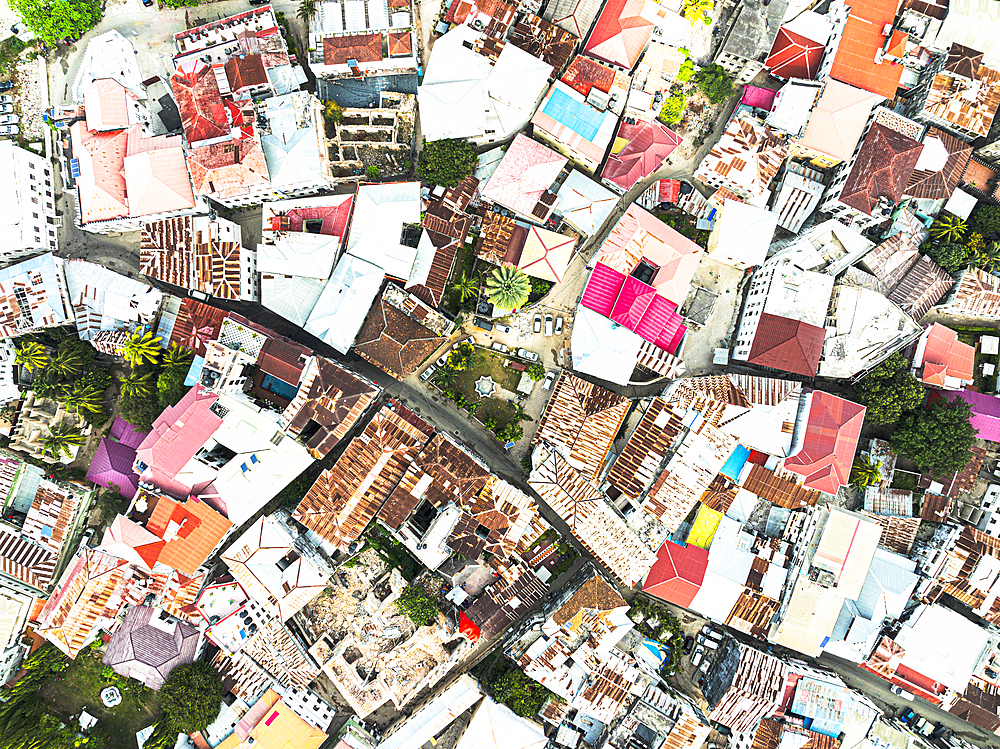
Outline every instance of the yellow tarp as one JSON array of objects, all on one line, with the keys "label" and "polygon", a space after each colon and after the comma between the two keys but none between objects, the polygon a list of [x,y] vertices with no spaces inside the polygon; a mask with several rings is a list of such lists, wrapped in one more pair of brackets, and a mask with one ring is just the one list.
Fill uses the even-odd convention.
[{"label": "yellow tarp", "polygon": [[691,531],[686,542],[702,548],[708,550],[716,531],[724,514],[702,505],[699,510]]}]

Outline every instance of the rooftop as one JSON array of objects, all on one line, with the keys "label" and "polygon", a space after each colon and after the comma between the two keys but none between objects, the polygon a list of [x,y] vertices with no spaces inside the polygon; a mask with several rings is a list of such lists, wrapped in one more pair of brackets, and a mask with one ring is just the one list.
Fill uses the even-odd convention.
[{"label": "rooftop", "polygon": [[766,196],[770,184],[787,155],[788,149],[778,136],[749,115],[739,115],[730,121],[721,137],[698,167],[696,175],[703,179],[714,180],[720,179],[734,189],[752,196]]},{"label": "rooftop", "polygon": [[365,359],[395,377],[401,379],[415,372],[418,366],[446,340],[381,297],[371,308],[355,339],[354,350]]},{"label": "rooftop", "polygon": [[583,52],[590,56],[630,71],[635,65],[652,35],[653,23],[642,16],[645,0],[609,0],[588,37]]},{"label": "rooftop", "polygon": [[904,67],[887,60],[876,62],[876,54],[884,45],[883,29],[894,23],[897,4],[896,0],[854,0],[850,7],[850,13],[843,31],[830,74],[833,78],[890,99],[894,98]]},{"label": "rooftop", "polygon": [[157,611],[147,606],[132,606],[128,611],[122,624],[109,641],[103,660],[104,664],[110,666],[119,674],[142,682],[150,689],[158,690],[174,667],[193,662],[200,638],[199,630],[182,622],[160,618]]},{"label": "rooftop", "polygon": [[611,152],[600,177],[615,184],[623,191],[628,191],[636,184],[660,168],[666,159],[681,143],[682,138],[660,122],[644,120],[631,124],[623,120],[619,127]]},{"label": "rooftop", "polygon": [[[796,78],[813,80],[817,77],[826,46],[826,38],[811,38],[822,34],[812,34],[808,36],[795,30],[788,24],[779,29],[765,63],[765,67],[769,68],[774,76],[786,79]],[[829,21],[826,21],[826,36],[829,36],[830,28]]]},{"label": "rooftop", "polygon": [[760,316],[756,334],[751,345],[748,361],[753,364],[810,377],[816,376],[826,334],[825,328],[767,312],[763,312]]},{"label": "rooftop", "polygon": [[965,169],[971,159],[972,147],[959,139],[934,127],[929,127],[922,140],[924,147],[911,175],[905,194],[918,198],[932,200],[947,199],[951,197],[962,178]]},{"label": "rooftop", "polygon": [[821,391],[813,391],[809,396],[808,414],[797,452],[784,460],[783,467],[803,476],[803,486],[835,495],[840,487],[847,485],[857,443],[860,434],[865,412],[865,407]]},{"label": "rooftop", "polygon": [[922,381],[932,386],[945,387],[952,389],[972,381],[974,377],[975,348],[958,340],[958,333],[939,323],[935,323],[926,329],[914,356],[913,364],[920,372]]},{"label": "rooftop", "polygon": [[828,80],[811,116],[805,132],[797,141],[801,146],[830,156],[839,161],[847,160],[851,157],[863,133],[872,109],[882,100],[880,96],[835,80]]},{"label": "rooftop", "polygon": [[497,203],[524,216],[533,217],[541,197],[553,184],[567,162],[566,158],[520,133],[514,139],[496,170],[481,190],[482,199]]},{"label": "rooftop", "polygon": [[855,160],[848,178],[840,192],[839,200],[867,215],[873,215],[882,198],[894,205],[899,203],[909,182],[924,145],[881,124],[875,122],[869,130]]},{"label": "rooftop", "polygon": [[614,134],[617,117],[610,109],[599,111],[586,102],[581,94],[561,81],[556,81],[549,90],[532,119],[532,125],[573,149],[591,161],[599,164]]},{"label": "rooftop", "polygon": [[558,190],[559,202],[556,209],[563,217],[565,221],[586,236],[591,236],[596,233],[611,214],[617,202],[617,196],[601,185],[578,171],[572,170]]}]

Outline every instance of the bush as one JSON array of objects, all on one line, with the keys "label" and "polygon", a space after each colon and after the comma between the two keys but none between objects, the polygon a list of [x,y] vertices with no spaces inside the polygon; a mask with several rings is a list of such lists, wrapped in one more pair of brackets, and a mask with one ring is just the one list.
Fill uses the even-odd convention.
[{"label": "bush", "polygon": [[120,401],[119,412],[123,419],[141,431],[147,432],[151,430],[153,421],[158,417],[162,410],[156,397],[152,396],[135,396],[123,395]]},{"label": "bush", "polygon": [[418,626],[423,626],[431,623],[436,620],[439,610],[437,602],[427,594],[426,590],[422,585],[410,583],[401,593],[395,603],[397,610],[402,614],[406,616]]},{"label": "bush", "polygon": [[664,102],[662,107],[658,115],[658,120],[669,126],[675,125],[680,122],[683,116],[686,104],[686,98],[683,92],[677,91],[669,96]]},{"label": "bush", "polygon": [[465,139],[445,139],[428,143],[424,142],[418,158],[417,173],[421,180],[431,185],[440,185],[451,188],[473,173],[478,161],[478,156],[473,145]]},{"label": "bush", "polygon": [[540,684],[526,676],[522,670],[515,668],[510,661],[504,659],[502,663],[493,665],[488,681],[484,680],[484,686],[491,697],[496,701],[504,704],[520,717],[531,717],[537,714],[552,695],[550,691]]},{"label": "bush", "polygon": [[970,252],[968,248],[962,244],[950,242],[930,242],[922,245],[920,249],[932,260],[945,271],[952,273],[962,268],[968,263]]},{"label": "bush", "polygon": [[693,78],[701,92],[713,103],[720,103],[734,94],[735,90],[732,80],[720,66],[713,64],[701,69]]},{"label": "bush", "polygon": [[326,119],[334,123],[340,123],[343,119],[343,111],[339,104],[335,101],[330,100],[325,103],[323,112]]},{"label": "bush", "polygon": [[677,80],[683,83],[689,82],[693,76],[695,71],[693,62],[689,57],[681,66],[677,76]]},{"label": "bush", "polygon": [[189,389],[184,383],[187,373],[185,368],[176,367],[162,370],[157,379],[157,402],[161,411],[167,407],[175,405],[182,399]]},{"label": "bush", "polygon": [[1000,206],[994,205],[989,205],[981,203],[974,209],[969,218],[968,223],[969,228],[974,231],[986,236],[992,237],[1000,235]]},{"label": "bush", "polygon": [[528,365],[525,371],[533,381],[538,381],[544,378],[546,371],[545,367],[539,362],[535,362],[529,365]]},{"label": "bush", "polygon": [[898,351],[872,370],[856,386],[857,397],[866,407],[866,419],[878,425],[882,425],[896,423],[904,412],[917,408],[924,400],[925,390],[921,383],[909,372],[909,363]]},{"label": "bush", "polygon": [[76,39],[82,36],[101,21],[102,13],[101,3],[88,0],[13,0],[11,6],[17,13],[28,28],[42,41],[54,44],[68,37]]}]

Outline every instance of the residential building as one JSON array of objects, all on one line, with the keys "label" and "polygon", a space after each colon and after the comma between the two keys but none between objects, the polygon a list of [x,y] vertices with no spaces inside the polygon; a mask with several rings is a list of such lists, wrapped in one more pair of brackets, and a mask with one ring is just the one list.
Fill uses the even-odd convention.
[{"label": "residential building", "polygon": [[77,104],[84,104],[85,94],[95,81],[111,79],[139,98],[145,98],[145,91],[135,52],[130,42],[115,29],[95,36],[88,41],[73,82],[71,100]]},{"label": "residential building", "polygon": [[174,668],[193,662],[200,642],[199,630],[183,622],[175,620],[148,606],[133,605],[128,610],[122,623],[109,642],[102,662],[123,677],[136,679],[150,689],[158,690]]},{"label": "residential building", "polygon": [[753,275],[740,320],[732,355],[732,359],[813,378],[817,373],[826,333],[824,326],[834,279],[829,275],[801,269],[792,260],[779,255],[767,261]]},{"label": "residential building", "polygon": [[558,198],[549,190],[567,163],[567,159],[524,135],[518,134],[505,153],[499,165],[480,191],[482,200],[502,206],[531,221],[543,223],[547,220]]},{"label": "residential building", "polygon": [[916,120],[929,123],[951,132],[968,142],[989,135],[1000,103],[1000,72],[982,64],[983,53],[956,43],[952,43],[939,71],[931,77],[930,68],[924,75],[930,80],[908,101],[907,112]]},{"label": "residential building", "polygon": [[378,266],[383,269],[386,276],[406,281],[412,276],[417,256],[416,246],[417,232],[413,233],[411,242],[405,231],[406,227],[420,224],[420,184],[416,182],[360,185],[356,195],[346,247],[347,254]]},{"label": "residential building", "polygon": [[161,338],[161,344],[165,349],[172,344],[176,344],[192,351],[195,356],[206,357],[208,344],[218,339],[227,314],[224,310],[204,304],[191,298],[179,299],[173,296],[167,296],[163,302],[157,333]]},{"label": "residential building", "polygon": [[913,491],[892,489],[884,479],[881,486],[870,486],[865,491],[863,516],[881,524],[882,532],[879,546],[892,552],[905,556],[910,554],[922,519],[913,515]]},{"label": "residential building", "polygon": [[908,34],[894,27],[896,4],[893,0],[854,0],[849,4],[843,0],[837,0],[828,12],[833,22],[833,31],[823,63],[821,77],[830,76],[837,80],[889,99],[894,97],[903,73],[903,66],[895,62],[903,57]]},{"label": "residential building", "polygon": [[771,209],[778,217],[777,225],[794,234],[799,234],[804,224],[817,208],[825,190],[824,175],[820,172],[797,162],[788,162],[775,187],[775,198]]},{"label": "residential building", "polygon": [[86,476],[87,480],[118,493],[131,501],[138,491],[139,476],[134,469],[136,449],[146,437],[146,433],[139,432],[120,416],[116,416],[107,437],[102,438]]},{"label": "residential building", "polygon": [[957,274],[957,282],[934,309],[954,317],[968,320],[985,322],[997,319],[1000,314],[1000,278],[979,269],[966,269]]},{"label": "residential building", "polygon": [[644,16],[645,0],[610,0],[604,7],[594,26],[586,40],[582,53],[628,72],[634,68],[653,33],[654,23]]},{"label": "residential building", "polygon": [[918,342],[912,361],[912,370],[925,384],[942,389],[953,390],[962,390],[974,380],[974,372],[975,348],[958,340],[958,333],[939,323],[935,323],[926,327]]},{"label": "residential building", "polygon": [[634,124],[624,120],[619,126],[611,152],[601,173],[601,182],[620,194],[624,194],[636,184],[659,169],[670,155],[682,143],[679,136],[657,120],[644,119]]},{"label": "residential building", "polygon": [[17,673],[24,656],[28,654],[30,647],[21,643],[21,638],[35,604],[34,595],[18,590],[5,581],[0,581],[0,638],[0,678],[5,679],[4,683],[9,682]]},{"label": "residential building", "polygon": [[333,187],[328,145],[325,135],[325,122],[322,105],[316,97],[305,91],[296,91],[267,99],[263,106],[263,120],[258,115],[257,124],[261,129],[260,140],[271,186],[288,198],[308,196]]},{"label": "residential building", "polygon": [[660,35],[654,35],[636,68],[633,78],[633,85],[627,104],[627,113],[630,117],[651,120],[657,117],[662,108],[665,97],[673,81],[675,81],[687,57],[680,47],[672,45]]},{"label": "residential building", "polygon": [[489,40],[484,41],[475,29],[461,24],[436,40],[417,93],[423,136],[429,141],[445,138],[468,138],[478,145],[504,141],[522,129],[531,118],[553,72],[552,66],[512,44],[506,44],[495,58],[489,57],[490,49],[484,49]]},{"label": "residential building", "polygon": [[828,168],[850,160],[867,127],[873,108],[883,101],[884,97],[836,80],[828,80],[809,118],[808,124],[803,135],[790,141],[789,152],[796,158],[808,158],[813,165],[822,168]]},{"label": "residential building", "polygon": [[865,407],[837,397],[823,391],[813,391],[805,394],[797,421],[792,451],[783,461],[783,468],[801,476],[800,481],[805,487],[835,495],[841,487],[848,485],[852,465],[865,414]]},{"label": "residential building", "polygon": [[739,643],[731,638],[726,638],[718,649],[715,659],[705,676],[705,682],[702,691],[711,711],[708,718],[730,728],[733,732],[740,733],[751,731],[761,719],[771,714],[780,705],[785,686],[788,670],[784,662],[773,656]]},{"label": "residential building", "polygon": [[657,558],[643,584],[642,591],[657,598],[684,608],[689,608],[702,585],[709,561],[709,551],[693,544],[678,544],[667,539],[657,553]]},{"label": "residential building", "polygon": [[740,83],[747,83],[763,70],[778,33],[788,5],[784,0],[773,1],[768,3],[756,2],[738,5],[729,17],[722,41],[715,55],[715,62]]},{"label": "residential building", "polygon": [[287,694],[283,696],[269,688],[260,699],[252,705],[239,721],[234,731],[215,749],[280,749],[288,744],[305,749],[318,749],[328,740],[329,736],[299,715],[293,706],[293,698]]},{"label": "residential building", "polygon": [[346,550],[361,534],[381,508],[415,457],[433,434],[433,429],[407,409],[393,402],[376,413],[362,434],[352,440],[333,467],[323,472],[297,507],[291,517],[311,532],[313,538],[329,548]]},{"label": "residential building", "polygon": [[0,141],[0,170],[11,176],[3,190],[2,202],[6,206],[0,232],[4,245],[3,260],[8,262],[28,257],[35,254],[55,251],[57,247],[56,231],[61,221],[55,214],[52,185],[51,165],[42,157],[19,147],[10,140]]},{"label": "residential building", "polygon": [[65,281],[63,273],[63,261],[51,253],[0,268],[0,338],[14,338],[37,329],[64,325],[70,321],[70,312],[67,305]]},{"label": "residential building", "polygon": [[469,723],[457,744],[456,749],[541,749],[545,749],[549,742],[541,726],[535,722],[517,715],[505,705],[496,703],[487,695],[474,709]]},{"label": "residential building", "polygon": [[566,224],[587,237],[595,235],[611,214],[617,202],[617,196],[597,182],[588,178],[576,170],[571,170],[569,175],[557,189],[558,201],[554,210],[555,214],[560,216]]},{"label": "residential building", "polygon": [[926,256],[921,254],[918,249],[919,236],[911,236],[901,232],[891,237],[876,247],[862,259],[861,264],[881,282],[891,301],[902,309],[914,320],[918,321],[955,285],[952,277]]},{"label": "residential building", "polygon": [[533,135],[548,144],[578,165],[589,175],[595,174],[613,137],[618,121],[617,116],[608,109],[595,107],[576,91],[561,81],[556,81],[549,90],[532,119]]},{"label": "residential building", "polygon": [[416,72],[417,66],[412,38],[410,2],[366,2],[361,6],[343,6],[339,3],[328,0],[319,4],[309,23],[310,68],[319,76],[335,78],[344,76],[383,75]]},{"label": "residential building", "polygon": [[[377,743],[378,749],[404,749],[408,747],[425,744],[443,731],[462,715],[484,698],[476,679],[464,673],[446,687],[419,705],[412,715],[400,718],[389,727],[381,743]],[[347,742],[350,747],[353,743]]]},{"label": "residential building", "polygon": [[558,27],[567,31],[579,39],[586,37],[602,7],[601,3],[594,0],[555,0],[547,4],[542,17]]},{"label": "residential building", "polygon": [[921,141],[924,146],[904,194],[922,200],[948,200],[954,194],[972,156],[972,146],[935,127],[928,127]]},{"label": "residential building", "polygon": [[726,199],[718,215],[708,241],[707,255],[723,263],[742,269],[761,265],[765,259],[779,218],[777,213],[753,206],[739,201]]},{"label": "residential building", "polygon": [[8,403],[21,397],[21,392],[17,384],[20,365],[16,363],[16,352],[11,342],[5,339],[0,339],[0,405]]},{"label": "residential building", "polygon": [[607,108],[621,117],[624,113],[628,99],[631,94],[631,77],[629,73],[600,62],[593,58],[580,54],[575,57],[560,79],[564,83],[586,98],[593,97],[592,101],[603,103],[607,98]]},{"label": "residential building", "polygon": [[719,188],[727,187],[740,198],[761,205],[766,205],[770,197],[770,185],[788,154],[788,147],[780,136],[764,126],[762,122],[747,114],[738,114],[729,121],[725,131],[695,172],[695,177],[711,187]]},{"label": "residential building", "polygon": [[433,191],[421,224],[424,229],[418,243],[418,265],[408,282],[406,290],[434,308],[444,302],[456,255],[466,243],[474,219],[468,211],[480,185],[479,179],[471,175],[453,187],[446,189],[439,186]]},{"label": "residential building", "polygon": [[82,260],[69,259],[62,262],[69,306],[73,309],[78,336],[83,340],[95,341],[102,333],[131,332],[144,325],[151,325],[159,311],[163,296],[161,292],[140,281],[112,271],[100,265]]},{"label": "residential building", "polygon": [[944,555],[944,564],[938,576],[926,593],[927,599],[932,602],[944,595],[954,598],[988,622],[995,624],[1000,620],[1000,604],[992,593],[996,580],[984,581],[983,586],[974,586],[969,583],[978,568],[986,569],[1000,559],[1000,540],[969,526],[964,526],[961,531],[956,542]]},{"label": "residential building", "polygon": [[[443,321],[436,331],[423,322],[431,311],[421,302],[411,295],[407,295],[394,285],[389,284],[369,312],[354,341],[353,349],[361,357],[398,379],[402,379],[414,373],[421,363],[445,342],[442,326],[449,324]],[[416,310],[406,310],[407,302]]]},{"label": "residential building", "polygon": [[795,78],[813,80],[818,77],[821,64],[832,29],[829,17],[813,11],[804,11],[780,26],[764,65],[774,77],[786,80]]}]

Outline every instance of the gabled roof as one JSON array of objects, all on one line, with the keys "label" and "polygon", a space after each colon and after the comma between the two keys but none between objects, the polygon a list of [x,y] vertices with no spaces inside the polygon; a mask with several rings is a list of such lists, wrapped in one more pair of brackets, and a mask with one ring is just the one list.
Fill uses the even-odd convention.
[{"label": "gabled roof", "polygon": [[398,379],[402,379],[415,372],[420,363],[424,360],[444,342],[445,338],[437,334],[380,297],[372,307],[357,336],[353,347],[357,354]]},{"label": "gabled roof", "polygon": [[[593,87],[605,93],[609,93],[615,81],[616,71],[611,67],[583,55],[577,55],[564,73],[560,80],[586,98]],[[555,0],[549,3],[549,9],[555,4]]]},{"label": "gabled roof", "polygon": [[682,546],[667,540],[657,553],[657,558],[642,587],[642,591],[668,602],[687,608],[700,588],[707,568],[709,551],[692,544]]},{"label": "gabled roof", "polygon": [[974,428],[978,430],[977,438],[993,442],[1000,442],[1000,398],[992,395],[968,390],[958,392],[944,393],[944,397],[952,400],[957,397],[966,401],[971,407],[972,415],[970,420]]},{"label": "gabled roof", "polygon": [[110,666],[119,674],[139,680],[151,689],[158,690],[172,670],[178,666],[193,662],[200,638],[199,630],[182,622],[167,624],[163,622],[151,623],[157,611],[147,606],[131,606],[121,626],[110,639],[103,660],[104,664]]},{"label": "gabled roof", "polygon": [[861,137],[873,107],[882,100],[880,96],[835,80],[829,80],[811,115],[805,132],[798,142],[805,147],[833,157],[838,160],[846,160],[851,157]]},{"label": "gabled roof", "polygon": [[138,216],[181,210],[194,207],[195,202],[182,148],[178,142],[176,147],[150,151],[128,156],[124,159],[123,166],[128,193],[129,215]]},{"label": "gabled roof", "polygon": [[364,323],[365,318],[384,281],[385,271],[379,266],[350,254],[343,254],[332,275],[312,307],[304,324],[305,330],[341,352],[347,353]]},{"label": "gabled roof", "polygon": [[945,132],[930,126],[922,140],[924,147],[912,173],[905,194],[913,197],[933,200],[950,198],[959,183],[972,155],[972,146]]},{"label": "gabled roof", "polygon": [[855,160],[849,176],[840,193],[840,201],[868,215],[872,214],[880,198],[887,198],[893,205],[898,204],[909,181],[924,145],[896,131],[876,122],[869,130]]},{"label": "gabled roof", "polygon": [[145,529],[163,539],[165,544],[158,554],[158,561],[186,575],[194,575],[228,533],[234,524],[206,504],[195,499],[179,502],[162,495],[156,501],[151,515],[145,524]]},{"label": "gabled roof", "polygon": [[590,56],[628,70],[633,68],[652,35],[653,23],[641,16],[644,4],[644,0],[608,0],[593,30],[587,39],[584,52]]},{"label": "gabled roof", "polygon": [[259,139],[255,137],[236,138],[191,149],[187,151],[188,166],[196,194],[223,197],[234,197],[248,192],[252,187],[269,183],[269,174],[265,157]]},{"label": "gabled roof", "polygon": [[904,68],[887,60],[875,63],[876,53],[884,44],[883,28],[894,23],[898,0],[853,0],[830,73],[833,78],[888,98],[893,99]]},{"label": "gabled roof", "polygon": [[618,201],[617,196],[606,188],[578,171],[572,170],[558,190],[559,200],[557,210],[569,224],[586,236],[591,236],[596,233],[611,214]]},{"label": "gabled roof", "polygon": [[958,333],[939,323],[933,323],[926,333],[921,361],[914,361],[916,367],[924,366],[920,376],[924,382],[932,386],[945,386],[948,377],[971,383],[974,377],[975,348],[958,340]]},{"label": "gabled roof", "polygon": [[733,118],[716,144],[698,167],[695,176],[706,180],[722,178],[723,184],[730,187],[742,197],[766,195],[770,184],[787,156],[788,148],[782,136],[772,131],[754,118],[745,114]]},{"label": "gabled roof", "polygon": [[611,154],[601,174],[602,179],[611,181],[626,192],[643,179],[659,169],[665,160],[681,143],[682,138],[660,122],[644,120],[631,124],[623,120],[619,128]]},{"label": "gabled roof", "polygon": [[170,333],[169,343],[173,343],[191,350],[196,356],[204,356],[207,351],[207,344],[217,339],[221,331],[222,322],[226,316],[226,312],[220,309],[200,302],[190,298],[186,298],[181,301],[181,306]]},{"label": "gabled roof", "polygon": [[524,216],[532,216],[541,196],[551,187],[568,160],[559,154],[522,134],[518,134],[506,152],[497,169],[481,190],[481,195],[484,200],[497,203]]},{"label": "gabled roof", "polygon": [[815,377],[826,334],[825,328],[815,326],[801,321],[766,313],[761,314],[748,359],[750,363],[808,377]]},{"label": "gabled roof", "polygon": [[87,126],[90,130],[98,131],[124,129],[129,127],[129,107],[130,99],[134,100],[135,96],[119,82],[112,78],[104,78],[93,81],[84,92],[84,104]]},{"label": "gabled roof", "polygon": [[962,316],[991,320],[1000,316],[1000,278],[977,268],[963,270],[953,294],[942,307]]},{"label": "gabled roof", "polygon": [[803,486],[836,495],[839,488],[848,484],[858,439],[860,435],[866,409],[862,406],[822,391],[813,391],[810,397],[809,410],[799,451],[784,460],[784,467],[803,476]]},{"label": "gabled roof", "polygon": [[127,130],[121,130],[97,133],[87,130],[84,121],[80,120],[69,126],[73,144],[73,156],[79,161],[80,175],[77,179],[80,200],[81,220],[86,223],[124,217],[128,215],[128,204],[126,196],[126,182],[123,170],[128,134]]},{"label": "gabled roof", "polygon": [[772,74],[780,78],[815,79],[819,71],[819,66],[826,49],[825,40],[811,40],[783,26],[779,30],[765,63],[765,67],[770,68]]},{"label": "gabled roof", "polygon": [[586,36],[602,6],[601,0],[551,0],[546,6],[544,18],[581,39]]},{"label": "gabled roof", "polygon": [[134,449],[107,438],[102,438],[86,476],[87,480],[91,481],[105,488],[114,490],[123,496],[131,500],[138,489],[139,476],[134,472],[133,467],[136,453]]},{"label": "gabled roof", "polygon": [[181,62],[171,78],[171,85],[181,118],[183,130],[189,146],[196,146],[199,142],[229,135],[232,128],[224,106],[213,69],[200,60],[188,59]]},{"label": "gabled roof", "polygon": [[557,71],[561,70],[571,58],[579,40],[577,35],[530,13],[526,13],[509,31],[507,41],[550,64]]}]

